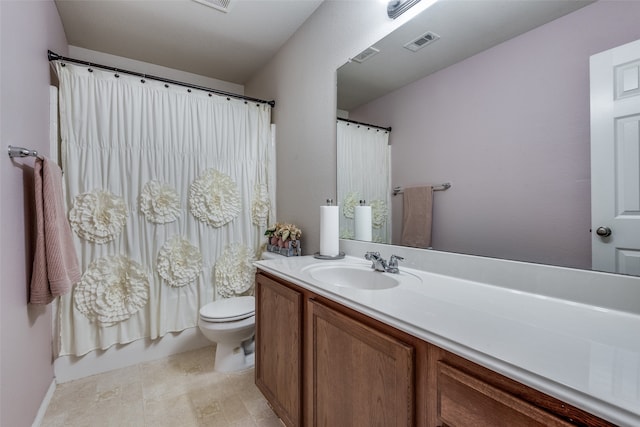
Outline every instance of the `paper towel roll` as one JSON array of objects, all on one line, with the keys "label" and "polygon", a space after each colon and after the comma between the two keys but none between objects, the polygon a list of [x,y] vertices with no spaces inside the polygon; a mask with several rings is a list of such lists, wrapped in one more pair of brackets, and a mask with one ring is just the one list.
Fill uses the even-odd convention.
[{"label": "paper towel roll", "polygon": [[354,216],[355,222],[355,239],[363,241],[372,241],[372,213],[371,206],[355,206]]},{"label": "paper towel roll", "polygon": [[339,255],[339,206],[321,206],[320,219],[320,255],[333,257]]}]

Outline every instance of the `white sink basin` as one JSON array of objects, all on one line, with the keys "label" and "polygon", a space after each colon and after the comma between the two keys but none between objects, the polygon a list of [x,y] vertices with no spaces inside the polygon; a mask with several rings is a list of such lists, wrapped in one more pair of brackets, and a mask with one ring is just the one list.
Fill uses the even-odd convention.
[{"label": "white sink basin", "polygon": [[314,264],[303,269],[314,279],[320,282],[336,286],[367,290],[379,290],[392,288],[398,286],[402,280],[401,274],[384,273],[375,271],[368,265],[330,263],[332,264]]}]

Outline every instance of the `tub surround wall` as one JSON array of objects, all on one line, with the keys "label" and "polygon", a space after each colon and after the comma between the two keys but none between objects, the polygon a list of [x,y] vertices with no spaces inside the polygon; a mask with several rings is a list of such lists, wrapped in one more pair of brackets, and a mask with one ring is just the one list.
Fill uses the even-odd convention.
[{"label": "tub surround wall", "polygon": [[0,138],[2,152],[0,172],[0,240],[2,244],[0,258],[2,277],[0,289],[0,370],[0,425],[19,427],[32,425],[53,381],[51,342],[51,306],[33,306],[28,304],[28,291],[32,265],[34,232],[33,158],[10,160],[5,151],[8,145],[25,146],[49,157],[50,150],[49,129],[49,99],[50,71],[46,55],[48,48],[67,55],[67,40],[53,0],[35,1],[4,1],[0,2],[0,41],[3,60],[0,75]]},{"label": "tub surround wall", "polygon": [[204,337],[197,327],[193,327],[178,333],[170,333],[156,340],[152,340],[148,338],[135,341],[125,345],[117,345],[105,350],[97,350],[80,357],[72,356],[61,356],[54,360],[55,379],[57,383],[62,383],[146,362],[197,349],[213,344]]},{"label": "tub surround wall", "polygon": [[[591,55],[640,38],[640,28],[636,23],[640,10],[640,2],[602,1],[587,6],[422,79],[350,112],[351,119],[392,126],[392,183],[403,186],[449,181],[455,184],[450,191],[437,195],[434,207],[433,247],[442,250],[531,261],[588,269],[591,265],[589,61]],[[399,244],[402,221],[402,196],[393,199],[393,243]]]}]

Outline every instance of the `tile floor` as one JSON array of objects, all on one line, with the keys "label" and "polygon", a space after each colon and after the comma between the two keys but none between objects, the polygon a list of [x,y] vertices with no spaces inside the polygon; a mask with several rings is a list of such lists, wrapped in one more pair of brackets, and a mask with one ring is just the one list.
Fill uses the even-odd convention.
[{"label": "tile floor", "polygon": [[41,427],[99,427],[103,426],[132,427],[152,426],[157,427],[217,427],[221,426],[256,427],[282,427],[280,420],[276,417],[254,383],[254,368],[242,372],[225,374],[213,371],[214,347],[205,348],[179,354],[163,359],[145,363],[61,384],[57,386],[42,423]]}]

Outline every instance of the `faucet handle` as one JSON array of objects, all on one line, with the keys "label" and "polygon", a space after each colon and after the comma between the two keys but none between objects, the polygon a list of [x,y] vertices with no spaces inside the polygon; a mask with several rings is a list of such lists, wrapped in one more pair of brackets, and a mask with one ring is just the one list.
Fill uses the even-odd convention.
[{"label": "faucet handle", "polygon": [[404,260],[404,258],[396,255],[391,255],[390,259],[389,260],[389,267],[392,268],[397,268],[398,266],[398,261],[400,261]]},{"label": "faucet handle", "polygon": [[365,259],[369,260],[378,259],[380,258],[380,253],[378,252],[366,252],[365,256],[364,254]]}]

